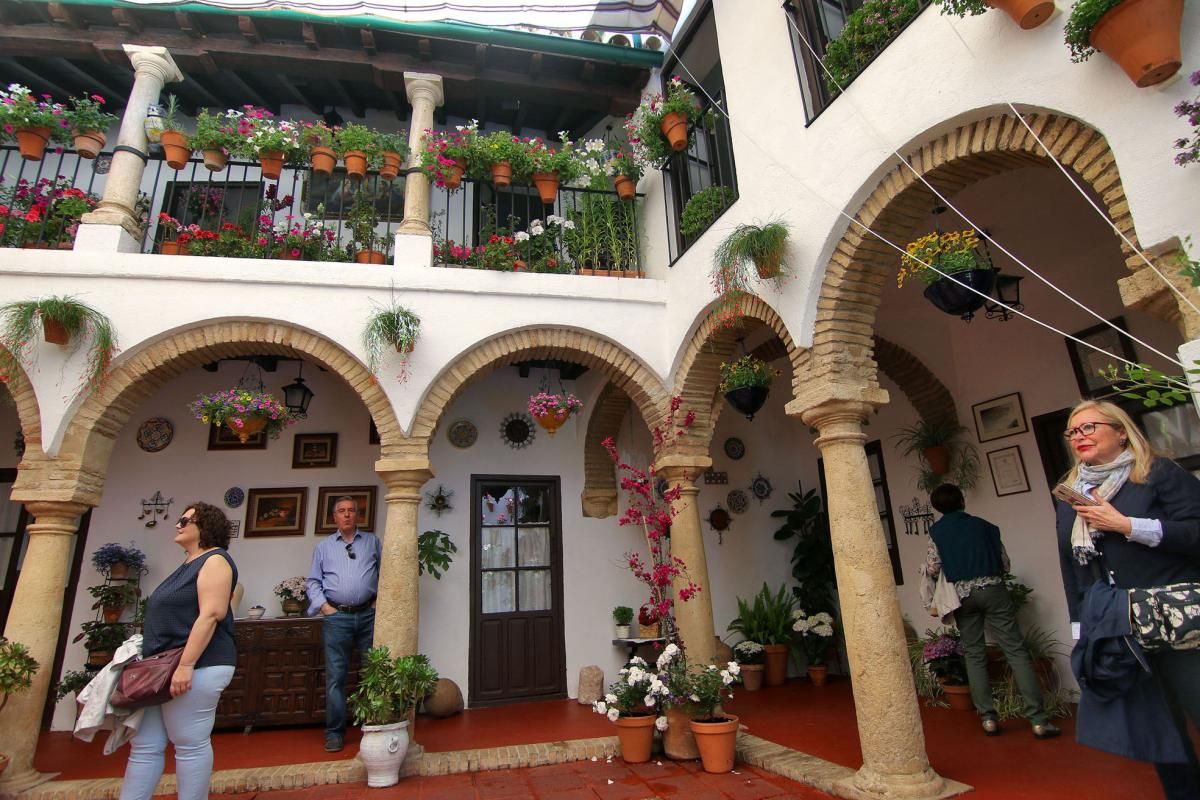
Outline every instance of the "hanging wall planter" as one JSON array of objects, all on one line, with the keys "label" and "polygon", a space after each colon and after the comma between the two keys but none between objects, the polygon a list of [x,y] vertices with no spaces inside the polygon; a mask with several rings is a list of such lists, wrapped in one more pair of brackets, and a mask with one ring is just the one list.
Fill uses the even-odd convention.
[{"label": "hanging wall planter", "polygon": [[80,157],[88,160],[95,159],[106,144],[106,137],[103,131],[73,131],[74,145],[75,149]]},{"label": "hanging wall planter", "polygon": [[277,180],[281,174],[284,162],[284,153],[281,151],[265,151],[259,154],[259,158],[261,171],[264,178],[270,180]]},{"label": "hanging wall planter", "polygon": [[379,171],[380,177],[388,181],[394,180],[398,175],[403,161],[403,157],[399,152],[391,151],[383,151],[381,155],[382,160],[382,164]]},{"label": "hanging wall planter", "polygon": [[1002,10],[1008,15],[1023,29],[1028,30],[1036,28],[1048,20],[1055,8],[1053,0],[986,0],[988,6]]},{"label": "hanging wall planter", "polygon": [[91,341],[87,351],[87,363],[84,374],[84,386],[91,390],[102,384],[118,347],[115,330],[110,320],[102,313],[68,296],[53,296],[29,301],[15,301],[0,307],[0,343],[9,354],[0,359],[0,371],[12,375],[6,366],[10,359],[34,358],[32,345],[39,326],[46,342],[75,349],[79,347],[90,334]]},{"label": "hanging wall planter", "polygon": [[614,178],[614,184],[619,199],[625,201],[634,199],[636,195],[636,185],[634,181],[623,175],[616,175]]},{"label": "hanging wall planter", "polygon": [[161,135],[160,141],[163,147],[168,166],[174,170],[180,170],[186,165],[191,155],[191,150],[186,136],[178,130],[166,130]]},{"label": "hanging wall planter", "polygon": [[960,317],[968,322],[975,312],[983,306],[995,283],[995,271],[991,267],[951,273],[958,282],[945,278],[940,278],[929,285],[924,292],[924,296],[936,307],[945,313]]},{"label": "hanging wall planter", "polygon": [[506,161],[502,161],[491,166],[491,170],[494,186],[497,188],[505,188],[510,186],[512,182],[513,171],[510,163]]},{"label": "hanging wall planter", "polygon": [[296,421],[296,417],[274,396],[261,390],[257,391],[240,386],[210,394],[201,394],[188,406],[194,416],[205,425],[225,426],[244,443],[254,434],[264,431],[273,438],[277,438],[282,429]]},{"label": "hanging wall planter", "polygon": [[1138,87],[1144,88],[1164,82],[1178,71],[1182,63],[1180,38],[1184,0],[1125,0],[1104,14],[1092,28],[1089,39],[1091,45],[1112,58]]},{"label": "hanging wall planter", "polygon": [[337,157],[335,152],[332,147],[322,146],[313,146],[310,152],[310,159],[312,171],[317,174],[328,176],[332,175],[337,162]]},{"label": "hanging wall planter", "polygon": [[677,153],[687,149],[688,143],[688,118],[685,114],[677,112],[671,112],[664,115],[660,123],[661,132],[666,138],[671,149]]},{"label": "hanging wall planter", "polygon": [[343,160],[345,164],[348,177],[352,180],[359,181],[365,177],[367,168],[367,152],[360,150],[353,150],[345,152]]},{"label": "hanging wall planter", "polygon": [[731,406],[749,420],[753,420],[755,413],[761,409],[768,397],[770,385],[776,374],[765,362],[750,355],[746,355],[732,363],[721,365],[720,390]]},{"label": "hanging wall planter", "polygon": [[18,128],[15,133],[19,151],[22,158],[28,161],[41,161],[51,135],[51,129],[47,127]]},{"label": "hanging wall planter", "polygon": [[202,151],[204,166],[211,172],[219,172],[225,169],[228,159],[228,155],[224,150],[216,149],[210,149]]},{"label": "hanging wall planter", "polygon": [[557,196],[559,185],[559,177],[556,173],[548,172],[536,172],[532,174],[532,179],[538,190],[541,201],[545,204],[553,204]]},{"label": "hanging wall planter", "polygon": [[725,393],[724,397],[735,410],[744,415],[747,419],[752,421],[755,415],[764,405],[769,394],[769,388],[760,386],[749,386],[734,389]]},{"label": "hanging wall planter", "polygon": [[541,391],[529,398],[528,411],[535,420],[552,438],[558,429],[574,414],[583,409],[583,404],[572,394],[566,393],[553,394]]}]

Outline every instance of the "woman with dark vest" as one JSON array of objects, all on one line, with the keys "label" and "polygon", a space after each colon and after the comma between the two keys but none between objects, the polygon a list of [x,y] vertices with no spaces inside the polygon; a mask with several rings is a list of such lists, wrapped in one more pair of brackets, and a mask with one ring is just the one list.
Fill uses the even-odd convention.
[{"label": "woman with dark vest", "polygon": [[202,800],[207,797],[213,757],[210,738],[220,694],[232,679],[237,661],[230,598],[237,581],[237,568],[227,551],[231,526],[221,509],[199,501],[189,505],[177,523],[174,540],[186,552],[184,563],[162,582],[148,598],[143,629],[143,656],[150,656],[182,645],[184,649],[180,664],[171,679],[171,700],[163,705],[148,707],[132,743],[120,800],[149,800],[163,772],[165,747],[169,738],[175,749],[179,800]]},{"label": "woman with dark vest", "polygon": [[[1056,524],[1063,578],[1073,628],[1080,622],[1080,604],[1087,589],[1107,571],[1118,589],[1145,588],[1200,580],[1200,480],[1169,459],[1156,456],[1143,433],[1123,410],[1109,402],[1086,401],[1073,408],[1065,433],[1076,463],[1063,482],[1100,503],[1095,506],[1073,506],[1056,501]],[[1155,681],[1162,687],[1169,713],[1164,733],[1179,737],[1189,763],[1155,763],[1167,799],[1200,798],[1200,772],[1187,730],[1186,717],[1200,725],[1200,650],[1180,651],[1166,650],[1147,655]],[[1109,718],[1093,716],[1091,723],[1081,701],[1079,741],[1088,743],[1085,729],[1090,725],[1104,725]]]}]

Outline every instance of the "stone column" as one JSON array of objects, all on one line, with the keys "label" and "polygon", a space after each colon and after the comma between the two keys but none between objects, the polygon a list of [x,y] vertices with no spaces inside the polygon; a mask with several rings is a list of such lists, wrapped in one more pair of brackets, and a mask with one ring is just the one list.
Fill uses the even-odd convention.
[{"label": "stone column", "polygon": [[418,653],[419,599],[419,580],[417,514],[422,498],[421,488],[434,475],[427,459],[382,459],[376,462],[376,470],[388,487],[385,499],[387,511],[382,543],[383,553],[377,599],[374,644],[388,646],[393,657]]},{"label": "stone column", "polygon": [[37,501],[26,503],[25,507],[35,520],[27,526],[28,544],[4,634],[6,638],[26,645],[40,666],[30,689],[10,697],[3,713],[3,724],[0,728],[0,751],[9,755],[12,759],[0,782],[0,796],[10,796],[55,777],[34,771],[33,764],[44,709],[53,677],[51,673],[59,634],[65,586],[68,578],[72,544],[81,516],[89,508],[85,504],[74,502]]},{"label": "stone column", "polygon": [[787,411],[820,432],[815,442],[824,459],[826,494],[837,581],[863,759],[863,764],[854,776],[838,783],[835,793],[846,797],[899,798],[933,798],[945,791],[945,781],[929,767],[895,584],[864,447],[867,438],[861,427],[871,411],[888,400],[885,392],[877,388],[831,392],[826,388],[820,399],[799,397],[788,404]]},{"label": "stone column", "polygon": [[690,664],[695,666],[711,664],[715,656],[714,626],[712,604],[700,515],[697,500],[699,489],[694,482],[713,462],[706,456],[667,455],[656,462],[657,475],[667,480],[670,486],[679,486],[682,494],[675,504],[675,512],[671,529],[671,553],[685,562],[687,578],[702,590],[689,601],[683,602],[678,599],[678,592],[688,581],[677,579],[675,585],[675,616]]},{"label": "stone column", "polygon": [[[433,111],[444,103],[444,96],[441,76],[434,74],[405,72],[404,77],[407,96],[412,106],[412,111],[409,135],[410,156],[409,165],[413,166],[419,164],[424,132],[433,127]],[[410,172],[406,176],[404,218],[398,230],[400,234],[431,235],[429,220],[430,192],[430,180],[426,174],[418,170]]]},{"label": "stone column", "polygon": [[161,91],[166,83],[179,82],[185,79],[166,48],[123,44],[135,70],[134,82],[123,116],[102,199],[95,210],[83,216],[75,242],[75,249],[120,252],[140,252],[144,230],[135,210],[144,171],[147,145],[144,123],[149,106],[158,102]]}]

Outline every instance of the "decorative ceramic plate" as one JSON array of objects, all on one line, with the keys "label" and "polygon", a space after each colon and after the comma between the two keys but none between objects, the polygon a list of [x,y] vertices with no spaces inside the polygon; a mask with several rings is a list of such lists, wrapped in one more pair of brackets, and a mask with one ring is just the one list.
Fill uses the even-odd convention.
[{"label": "decorative ceramic plate", "polygon": [[236,487],[232,487],[225,492],[224,497],[224,501],[228,508],[237,508],[241,506],[244,501],[245,497],[243,489]]},{"label": "decorative ceramic plate", "polygon": [[740,460],[745,454],[745,446],[741,439],[734,437],[730,437],[724,441],[724,451],[727,456],[734,460]]},{"label": "decorative ceramic plate", "polygon": [[729,528],[731,520],[729,513],[723,508],[718,506],[709,513],[708,520],[711,527],[717,531],[723,531]]},{"label": "decorative ceramic plate", "polygon": [[146,452],[158,452],[166,448],[172,440],[174,431],[172,423],[164,418],[151,418],[142,423],[137,432],[136,438],[138,446]]},{"label": "decorative ceramic plate", "polygon": [[729,492],[727,496],[727,501],[730,511],[739,514],[746,513],[749,498],[744,490],[736,489]]},{"label": "decorative ceramic plate", "polygon": [[530,445],[535,437],[534,423],[531,416],[525,413],[513,412],[503,419],[500,428],[500,435],[505,444],[515,449],[521,449]]},{"label": "decorative ceramic plate", "polygon": [[452,423],[447,430],[447,437],[449,441],[453,446],[464,449],[470,447],[476,442],[478,434],[477,427],[469,420],[463,418]]},{"label": "decorative ceramic plate", "polygon": [[769,497],[773,491],[773,487],[770,480],[760,474],[754,478],[749,488],[755,498],[761,502]]}]

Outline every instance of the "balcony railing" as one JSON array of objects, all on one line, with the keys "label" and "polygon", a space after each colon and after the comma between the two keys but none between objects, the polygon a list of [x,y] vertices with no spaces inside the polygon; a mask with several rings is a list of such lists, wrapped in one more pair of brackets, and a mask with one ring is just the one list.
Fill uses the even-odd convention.
[{"label": "balcony railing", "polygon": [[642,204],[640,196],[631,201],[621,201],[614,192],[574,187],[560,187],[554,204],[543,204],[536,188],[516,185],[500,189],[488,182],[467,179],[455,191],[433,190],[434,266],[628,277],[642,277],[640,216]]}]

